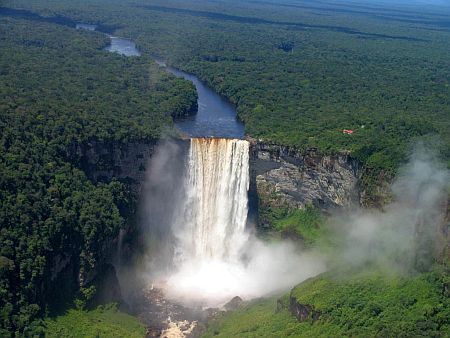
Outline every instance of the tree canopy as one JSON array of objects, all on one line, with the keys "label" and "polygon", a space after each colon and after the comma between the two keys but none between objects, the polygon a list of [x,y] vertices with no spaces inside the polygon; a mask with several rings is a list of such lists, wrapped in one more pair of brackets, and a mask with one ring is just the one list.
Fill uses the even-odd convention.
[{"label": "tree canopy", "polygon": [[88,180],[86,174],[77,167],[80,155],[75,151],[77,145],[92,141],[125,143],[130,140],[156,139],[163,131],[171,132],[173,116],[189,109],[196,100],[195,88],[190,83],[167,74],[148,58],[129,58],[101,50],[108,42],[107,37],[99,33],[76,30],[55,24],[0,17],[0,153],[0,336],[5,337],[15,334],[19,336],[42,332],[35,320],[57,303],[66,301],[82,287],[87,287],[87,276],[107,259],[112,242],[126,222],[126,208],[131,208],[132,198],[127,185],[115,180],[106,184],[95,184]]}]

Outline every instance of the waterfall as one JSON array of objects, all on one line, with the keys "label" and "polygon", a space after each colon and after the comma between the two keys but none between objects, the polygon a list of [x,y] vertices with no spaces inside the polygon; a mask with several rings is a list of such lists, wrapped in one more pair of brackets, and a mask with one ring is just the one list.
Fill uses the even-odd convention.
[{"label": "waterfall", "polygon": [[150,224],[150,229],[155,234],[153,244],[160,249],[159,255],[152,255],[162,273],[153,281],[163,289],[166,297],[191,307],[220,307],[236,296],[249,299],[282,290],[286,290],[302,280],[323,271],[325,267],[320,260],[311,255],[298,253],[296,247],[289,243],[262,242],[246,231],[248,207],[249,172],[249,144],[246,140],[213,138],[194,138],[190,140],[189,148],[180,153],[178,146],[167,144],[159,150],[151,165],[147,191],[147,218]]},{"label": "waterfall", "polygon": [[249,144],[246,140],[230,139],[202,138],[192,138],[190,143],[185,180],[185,198],[176,221],[176,228],[174,232],[177,239],[177,255],[181,262],[188,260],[218,260],[234,262],[239,261],[239,252],[247,237],[245,231],[248,209],[249,167]]}]

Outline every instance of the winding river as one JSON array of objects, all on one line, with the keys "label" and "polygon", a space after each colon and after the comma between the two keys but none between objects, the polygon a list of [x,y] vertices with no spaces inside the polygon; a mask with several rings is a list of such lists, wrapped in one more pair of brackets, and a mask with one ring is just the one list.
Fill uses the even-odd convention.
[{"label": "winding river", "polygon": [[203,82],[193,75],[172,67],[168,67],[163,61],[156,61],[160,66],[165,68],[169,72],[176,76],[190,81],[195,85],[198,95],[198,111],[196,115],[183,119],[179,119],[175,122],[175,126],[191,137],[209,137],[232,138],[240,139],[244,138],[244,127],[242,123],[236,119],[237,114],[234,106],[225,98],[216,93]]},{"label": "winding river", "polygon": [[[182,133],[189,137],[206,137],[231,138],[244,139],[244,126],[237,118],[237,114],[234,106],[225,98],[216,93],[203,82],[194,75],[166,65],[164,61],[155,60],[158,64],[170,73],[178,77],[190,81],[195,85],[198,95],[198,113],[192,116],[176,120],[175,125]],[[131,40],[109,35],[111,43],[106,49],[108,51],[131,57],[140,55],[135,43]],[[78,23],[76,29],[96,30],[96,25]]]}]

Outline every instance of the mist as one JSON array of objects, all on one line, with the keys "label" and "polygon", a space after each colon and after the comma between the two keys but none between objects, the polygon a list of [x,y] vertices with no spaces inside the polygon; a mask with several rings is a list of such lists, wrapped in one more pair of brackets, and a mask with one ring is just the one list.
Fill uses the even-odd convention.
[{"label": "mist", "polygon": [[442,250],[444,243],[439,229],[444,221],[446,200],[448,193],[450,178],[448,170],[439,161],[432,149],[426,148],[423,144],[419,144],[412,152],[406,165],[400,168],[396,179],[391,186],[393,201],[381,210],[366,210],[358,209],[348,213],[330,218],[329,224],[338,247],[334,260],[339,266],[363,266],[368,264],[375,265],[383,271],[390,273],[405,273],[415,270],[423,271],[428,269]]},{"label": "mist", "polygon": [[205,307],[220,307],[237,295],[245,301],[264,296],[276,295],[291,288],[302,281],[326,271],[324,260],[316,253],[300,250],[294,243],[282,242],[266,243],[250,235],[245,249],[242,253],[242,260],[235,262],[231,262],[224,260],[212,260],[190,261],[174,274],[168,277],[165,285],[168,298],[177,300],[185,304],[195,305]]},{"label": "mist", "polygon": [[[306,249],[288,240],[262,241],[255,236],[255,225],[247,223],[242,231],[232,226],[243,221],[235,218],[237,204],[248,205],[246,191],[240,191],[247,183],[244,173],[248,172],[248,158],[242,157],[239,162],[233,162],[249,149],[244,148],[239,154],[236,143],[231,148],[234,152],[221,153],[224,149],[215,148],[211,156],[204,147],[219,147],[210,141],[199,141],[205,143],[199,155],[192,154],[192,141],[175,141],[165,140],[158,148],[150,163],[143,195],[141,219],[143,237],[147,250],[139,273],[147,285],[153,285],[163,291],[167,299],[195,308],[220,307],[237,295],[245,300],[278,294],[286,291],[301,282],[328,270],[338,270],[344,268],[375,266],[388,274],[427,270],[441,251],[443,244],[439,229],[443,221],[450,176],[448,171],[431,150],[419,145],[412,151],[408,161],[399,171],[396,179],[391,186],[393,200],[381,210],[370,210],[358,208],[330,216],[327,222],[331,240],[327,248]],[[219,193],[227,195],[232,203],[224,203],[224,197],[209,189],[215,184],[229,189]],[[234,173],[228,178],[215,163],[219,157],[225,162],[224,169]],[[227,230],[223,233],[211,226],[216,223]],[[214,180],[199,179],[198,175],[210,175]],[[188,184],[188,176],[195,176],[198,181]],[[201,225],[204,221],[200,216],[205,217],[209,223]],[[206,186],[207,190],[202,193],[198,191]],[[227,144],[235,141],[222,139]],[[198,199],[198,194],[207,194]],[[197,205],[198,201],[208,204]],[[203,212],[196,209],[207,209]]]},{"label": "mist", "polygon": [[220,307],[236,296],[246,300],[287,290],[301,281],[325,271],[324,261],[319,255],[299,249],[297,244],[286,241],[263,242],[255,237],[253,224],[247,224],[249,171],[248,141],[227,139],[194,139],[190,141],[175,141],[167,140],[160,144],[149,165],[142,203],[141,222],[147,248],[141,273],[144,281],[164,291],[167,298],[191,307]]},{"label": "mist", "polygon": [[141,196],[141,204],[139,208],[139,217],[140,231],[145,248],[144,267],[147,271],[152,271],[152,279],[156,275],[168,270],[172,269],[172,258],[174,250],[174,235],[172,231],[172,225],[177,214],[176,206],[180,205],[185,197],[185,191],[183,185],[183,178],[185,167],[185,163],[186,143],[168,138],[162,140],[160,144],[156,147],[155,152],[147,167],[146,175],[146,179]]}]

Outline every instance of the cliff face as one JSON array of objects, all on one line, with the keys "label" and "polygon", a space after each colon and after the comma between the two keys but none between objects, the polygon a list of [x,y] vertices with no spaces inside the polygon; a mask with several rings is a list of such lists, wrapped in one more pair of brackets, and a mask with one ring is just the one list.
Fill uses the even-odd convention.
[{"label": "cliff face", "polygon": [[[291,147],[272,144],[250,140],[250,208],[249,219],[251,223],[256,223],[258,219],[258,208],[274,208],[303,209],[308,205],[312,205],[326,213],[338,208],[348,208],[354,206],[378,206],[375,202],[369,199],[361,176],[364,176],[364,170],[359,163],[348,154],[343,152],[335,155],[323,155],[316,148],[301,152]],[[159,140],[143,140],[127,143],[92,141],[88,143],[72,146],[72,157],[77,159],[78,165],[93,182],[109,181],[113,178],[117,178],[128,183],[134,195],[138,197],[145,178],[146,167],[156,148]],[[389,187],[388,180],[380,178],[376,188],[380,190],[380,201],[388,196]],[[260,225],[266,226],[265,220],[260,218]],[[178,141],[187,144],[185,140]]]},{"label": "cliff face", "polygon": [[93,182],[110,181],[113,177],[128,182],[134,193],[140,192],[140,184],[144,181],[146,165],[153,154],[158,140],[143,140],[141,141],[135,141],[127,143],[91,141],[92,142],[74,146],[73,152],[78,160],[78,165]]},{"label": "cliff face", "polygon": [[[360,194],[358,182],[361,171],[359,164],[346,153],[334,155],[323,155],[316,149],[300,152],[290,147],[264,143],[251,142],[250,153],[250,169],[251,181],[250,185],[251,205],[256,206],[255,201],[275,207],[303,208],[307,205],[312,205],[326,212],[336,208],[349,207],[360,203]],[[78,159],[79,165],[93,182],[108,181],[116,177],[129,183],[134,193],[139,193],[141,184],[145,179],[145,170],[148,162],[155,151],[158,140],[143,140],[125,144],[94,141],[74,147],[73,151]]]},{"label": "cliff face", "polygon": [[307,304],[303,304],[298,301],[295,297],[291,295],[289,298],[289,305],[288,309],[292,316],[293,316],[300,322],[304,322],[310,320],[315,321],[319,319],[320,317],[320,312],[316,311],[313,306]]},{"label": "cliff face", "polygon": [[358,183],[360,168],[357,162],[346,153],[334,155],[322,155],[315,149],[301,152],[289,147],[270,144],[253,142],[251,148],[251,171],[253,195],[258,197],[260,207],[283,207],[304,209],[308,205],[312,205],[325,212],[330,211],[335,208],[349,207],[353,205],[358,205],[360,197]]},{"label": "cliff face", "polygon": [[[83,170],[88,178],[95,183],[102,182],[108,182],[115,178],[127,184],[133,200],[138,198],[145,179],[145,171],[148,163],[155,150],[158,140],[143,140],[126,143],[114,142],[103,142],[96,140],[80,144],[74,143],[68,150],[67,156],[74,165]],[[95,284],[99,291],[95,297],[99,300],[106,301],[120,301],[120,287],[118,283],[114,264],[121,241],[119,236],[112,237],[105,242],[103,250],[104,254],[101,260],[96,262],[94,267],[86,269],[81,268],[78,256],[62,257],[57,256],[52,265],[52,280],[58,280],[61,285],[71,284],[73,291],[80,287],[84,288]],[[123,233],[132,233],[135,227],[131,218],[127,223],[127,227],[121,230],[123,238]],[[130,205],[130,210],[124,210],[125,213],[134,216],[134,206]]]}]

